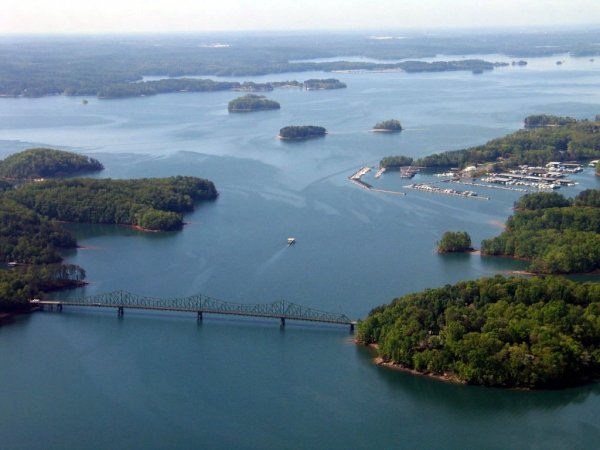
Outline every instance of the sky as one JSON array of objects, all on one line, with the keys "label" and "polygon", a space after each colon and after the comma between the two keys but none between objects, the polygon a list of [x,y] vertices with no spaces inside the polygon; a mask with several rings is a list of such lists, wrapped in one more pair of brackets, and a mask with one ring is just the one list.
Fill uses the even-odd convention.
[{"label": "sky", "polygon": [[262,30],[356,30],[519,27],[530,26],[568,26],[600,24],[600,0],[328,0],[3,0],[0,10],[0,33],[66,33],[143,32],[184,32]]}]

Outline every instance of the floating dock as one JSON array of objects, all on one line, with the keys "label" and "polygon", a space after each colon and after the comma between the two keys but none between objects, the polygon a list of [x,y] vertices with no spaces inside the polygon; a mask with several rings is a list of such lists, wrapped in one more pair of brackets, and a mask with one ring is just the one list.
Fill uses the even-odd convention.
[{"label": "floating dock", "polygon": [[[361,178],[370,171],[371,171],[371,167],[363,167],[352,175],[348,177],[350,181],[356,184],[361,187],[371,191],[385,193],[397,195],[406,195],[404,192],[394,191],[375,188],[370,184],[363,181]],[[377,172],[376,176],[377,178],[377,174],[381,175],[380,172],[382,173],[386,170],[384,167]]]},{"label": "floating dock", "polygon": [[477,192],[471,191],[460,191],[448,188],[442,188],[426,184],[415,183],[405,186],[405,188],[410,189],[439,194],[446,195],[463,197],[468,198],[485,200],[489,200],[489,197],[478,196]]},{"label": "floating dock", "polygon": [[381,167],[376,173],[375,176],[375,178],[377,178],[381,177],[382,174],[385,173],[386,169],[385,167]]},{"label": "floating dock", "polygon": [[403,178],[413,178],[420,170],[420,168],[416,166],[402,166],[404,167],[400,167],[400,177]]},{"label": "floating dock", "polygon": [[445,180],[442,182],[460,184],[468,186],[480,187],[488,189],[506,190],[510,191],[519,192],[526,192],[524,193],[534,192],[533,189],[520,188],[503,186],[495,184],[485,184],[473,182],[469,182],[457,180],[451,179],[453,180]]}]

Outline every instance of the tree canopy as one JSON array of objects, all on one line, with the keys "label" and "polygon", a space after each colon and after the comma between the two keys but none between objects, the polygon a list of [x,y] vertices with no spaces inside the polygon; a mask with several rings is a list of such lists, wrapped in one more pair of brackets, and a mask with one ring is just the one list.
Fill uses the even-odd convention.
[{"label": "tree canopy", "polygon": [[571,117],[557,116],[542,114],[537,115],[530,115],[524,119],[524,128],[534,128],[554,126],[563,126],[576,123],[578,121]]},{"label": "tree canopy", "polygon": [[524,195],[517,200],[514,204],[515,209],[535,210],[556,207],[565,207],[571,205],[571,201],[567,198],[560,194],[555,192],[538,192],[534,193],[531,193]]},{"label": "tree canopy", "polygon": [[449,231],[444,233],[441,239],[438,244],[437,248],[439,253],[460,252],[466,252],[472,250],[471,243],[471,238],[467,232],[453,232]]},{"label": "tree canopy", "polygon": [[287,126],[280,129],[279,136],[281,139],[288,140],[296,140],[309,139],[309,138],[325,136],[327,134],[327,130],[323,127],[319,126],[308,125],[304,126]]},{"label": "tree canopy", "polygon": [[377,344],[378,354],[384,361],[425,373],[443,375],[471,384],[506,387],[535,388],[559,388],[587,381],[600,375],[600,283],[577,283],[560,277],[530,278],[506,278],[498,276],[474,281],[468,281],[411,294],[396,299],[389,305],[376,308],[359,324],[357,340],[365,344]]},{"label": "tree canopy", "polygon": [[397,169],[404,166],[411,166],[413,163],[413,158],[405,156],[388,156],[383,158],[380,162],[380,167],[384,167],[387,169]]},{"label": "tree canopy", "polygon": [[374,130],[395,131],[395,132],[402,131],[402,126],[399,120],[395,119],[391,119],[387,120],[381,121],[375,124],[373,128]]},{"label": "tree canopy", "polygon": [[228,110],[231,112],[247,112],[264,110],[279,109],[280,105],[278,102],[268,99],[264,96],[253,94],[248,94],[230,101],[228,105]]},{"label": "tree canopy", "polygon": [[600,194],[599,190],[589,190],[581,192],[572,202],[557,194],[540,193],[528,194],[514,204],[518,210],[507,221],[505,231],[495,238],[484,240],[481,244],[481,254],[510,256],[531,261],[530,270],[539,273],[579,273],[590,272],[600,268],[600,208],[598,204]]},{"label": "tree canopy", "polygon": [[329,78],[327,79],[310,79],[304,81],[303,85],[306,90],[325,90],[347,88],[346,84],[337,79]]},{"label": "tree canopy", "polygon": [[75,265],[53,264],[48,265],[37,265],[13,268],[8,270],[0,270],[0,311],[6,311],[25,310],[29,308],[29,300],[41,296],[44,292],[81,285],[86,275],[84,270],[80,267]]},{"label": "tree canopy", "polygon": [[5,195],[17,202],[48,218],[70,222],[102,223],[132,225],[145,229],[166,231],[180,229],[183,224],[182,212],[193,211],[195,201],[215,199],[217,192],[213,182],[195,177],[176,176],[167,178],[124,180],[100,179],[78,179],[50,180],[38,183],[32,183],[7,192]]},{"label": "tree canopy", "polygon": [[76,153],[46,148],[33,148],[17,153],[13,154],[0,161],[0,177],[15,179],[23,179],[46,178],[67,176],[85,172],[101,171],[104,167],[98,160]]},{"label": "tree canopy", "polygon": [[500,138],[494,139],[482,145],[465,149],[448,151],[423,157],[414,162],[419,166],[435,168],[461,167],[492,162],[497,169],[503,169],[510,168],[525,164],[530,165],[544,165],[551,161],[579,161],[596,159],[600,158],[600,121],[567,121],[561,126],[531,128],[518,131]]},{"label": "tree canopy", "polygon": [[11,199],[7,198],[7,194],[0,194],[0,261],[36,264],[59,262],[62,258],[59,254],[60,249],[76,247],[76,242],[72,235],[57,224],[39,215],[33,211]]}]

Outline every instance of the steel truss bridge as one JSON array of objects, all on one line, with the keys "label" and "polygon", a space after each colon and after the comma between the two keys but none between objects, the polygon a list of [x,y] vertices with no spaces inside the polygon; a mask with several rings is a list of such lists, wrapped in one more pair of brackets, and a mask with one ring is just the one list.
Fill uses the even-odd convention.
[{"label": "steel truss bridge", "polygon": [[139,295],[120,290],[107,293],[72,299],[56,301],[52,300],[31,300],[30,304],[43,308],[47,306],[62,311],[63,306],[88,307],[115,308],[119,316],[123,316],[125,308],[130,309],[187,312],[196,313],[198,321],[203,320],[203,314],[216,314],[279,319],[281,328],[285,326],[286,320],[293,320],[345,325],[350,327],[352,333],[357,322],[352,320],[345,315],[321,311],[283,300],[264,304],[247,304],[227,302],[202,295],[196,295],[185,297],[159,298]]}]

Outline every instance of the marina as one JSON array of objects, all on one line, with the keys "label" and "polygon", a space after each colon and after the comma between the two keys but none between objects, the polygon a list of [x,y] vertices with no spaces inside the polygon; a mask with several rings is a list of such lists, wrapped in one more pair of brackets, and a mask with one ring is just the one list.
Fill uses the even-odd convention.
[{"label": "marina", "polygon": [[488,189],[494,189],[510,191],[517,192],[532,192],[535,190],[531,189],[512,187],[503,186],[496,184],[486,184],[473,182],[463,181],[459,179],[452,179],[448,180],[444,180],[441,182],[461,184],[469,186],[480,187]]},{"label": "marina", "polygon": [[564,178],[561,179],[547,176],[541,176],[525,174],[514,173],[501,173],[482,178],[481,181],[493,184],[497,184],[513,186],[525,186],[537,189],[544,190],[550,189],[553,190],[565,186],[571,186],[575,185],[575,182]]},{"label": "marina", "polygon": [[[348,177],[353,183],[361,187],[370,191],[390,194],[397,195],[407,195],[403,192],[383,189],[376,188],[362,180],[362,177],[366,174],[371,171],[371,167],[365,166],[357,171],[352,175]],[[385,172],[385,168],[380,168],[374,177],[378,178]]]},{"label": "marina", "polygon": [[405,186],[405,188],[410,189],[439,194],[454,196],[486,200],[489,200],[489,198],[480,196],[474,191],[460,191],[448,188],[442,188],[422,183],[416,183]]}]

